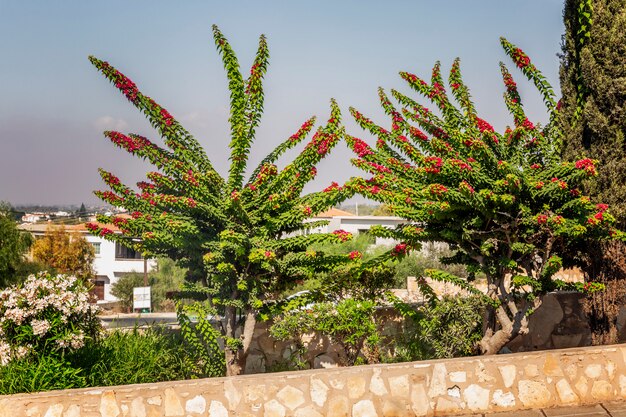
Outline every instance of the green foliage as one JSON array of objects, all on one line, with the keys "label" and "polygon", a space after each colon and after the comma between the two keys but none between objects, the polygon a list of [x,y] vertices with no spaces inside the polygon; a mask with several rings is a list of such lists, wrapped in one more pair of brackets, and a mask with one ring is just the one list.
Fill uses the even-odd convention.
[{"label": "green foliage", "polygon": [[158,382],[184,379],[204,376],[186,365],[184,349],[177,338],[156,328],[143,331],[136,329],[129,332],[115,331],[96,341],[90,341],[85,347],[61,357],[55,355],[39,354],[12,361],[4,366],[0,366],[0,395],[78,388],[95,387]]},{"label": "green foliage", "polygon": [[[202,282],[210,290],[211,302],[231,325],[223,335],[228,343],[242,326],[236,315],[249,317],[268,300],[316,271],[329,270],[350,260],[317,253],[310,257],[305,250],[315,242],[339,240],[335,234],[298,235],[300,230],[316,227],[319,223],[303,224],[303,220],[332,207],[352,194],[334,182],[323,191],[302,195],[303,187],[317,175],[316,165],[338,142],[343,133],[339,108],[332,101],[330,119],[318,129],[304,149],[281,171],[275,164],[278,158],[302,142],[313,127],[315,119],[311,118],[295,133],[269,153],[246,180],[247,161],[263,109],[262,81],[268,65],[268,52],[265,37],[261,36],[257,53],[248,77],[244,79],[233,49],[215,25],[212,33],[226,71],[230,93],[230,168],[227,178],[221,177],[198,142],[167,110],[139,91],[136,84],[106,62],[90,56],[91,63],[142,112],[161,136],[167,147],[160,147],[140,135],[104,132],[114,143],[134,155],[151,163],[159,171],[147,173],[148,181],[139,183],[139,192],[124,184],[111,173],[101,170],[101,176],[111,190],[95,192],[103,201],[127,209],[132,215],[130,219],[113,216],[99,216],[100,222],[114,224],[123,232],[119,235],[101,224],[87,224],[92,233],[129,245],[146,254],[167,256],[189,269],[188,279]],[[239,372],[247,355],[251,333],[243,331],[244,341],[229,360],[232,372]],[[246,325],[255,326],[251,318]]]},{"label": "green foliage", "polygon": [[[180,326],[181,335],[185,346],[186,355],[185,360],[188,366],[198,374],[207,377],[225,376],[226,368],[225,356],[220,345],[220,339],[225,341],[226,346],[235,351],[241,347],[236,344],[237,339],[228,336],[224,337],[225,332],[221,332],[212,324],[217,318],[217,311],[205,301],[195,301],[188,304],[179,299],[176,303],[177,318]],[[207,289],[188,287],[184,288],[194,295],[204,293]]]},{"label": "green foliage", "polygon": [[[626,106],[626,91],[623,86],[626,75],[626,40],[623,35],[626,28],[626,3],[622,0],[566,0],[564,7],[565,33],[563,37],[560,76],[562,94],[561,105],[562,124],[565,133],[563,155],[566,160],[574,160],[585,154],[598,161],[598,176],[585,184],[585,190],[591,197],[607,202],[621,229],[626,225]],[[593,344],[610,344],[618,342],[618,333],[616,325],[619,309],[626,295],[625,285],[626,275],[626,245],[621,242],[588,242],[582,257],[583,269],[589,278],[603,282],[608,289],[587,298],[587,312],[593,334]]]},{"label": "green foliage", "polygon": [[81,370],[86,379],[86,386],[92,387],[147,383],[185,379],[195,376],[201,377],[205,375],[196,374],[196,370],[187,366],[184,349],[177,337],[158,328],[150,328],[146,330],[134,329],[130,331],[113,331],[96,343],[91,343],[68,358],[72,367]]},{"label": "green foliage", "polygon": [[[166,296],[168,292],[177,291],[185,281],[186,269],[178,266],[174,260],[161,257],[157,259],[156,269],[148,273],[148,284],[151,288],[152,311],[173,311],[173,304]],[[133,302],[133,288],[144,286],[144,278],[143,273],[133,272],[123,276],[115,283],[111,286],[111,294],[118,298],[122,307],[128,311],[132,310]]]},{"label": "green foliage", "polygon": [[276,317],[274,323],[270,328],[270,334],[279,340],[288,340],[292,338],[301,338],[305,334],[315,332],[328,337],[333,343],[337,343],[343,350],[347,361],[346,365],[353,365],[377,360],[378,343],[380,342],[375,316],[376,303],[371,300],[360,300],[352,298],[346,298],[335,303],[329,302],[316,303],[309,308],[305,309],[301,308],[288,311],[281,315]]},{"label": "green foliage", "polygon": [[17,224],[13,217],[10,205],[0,202],[0,289],[17,282],[21,279],[26,277],[23,272],[25,262],[24,257],[29,248],[32,244],[33,240],[30,234],[21,231],[17,228]]},{"label": "green foliage", "polygon": [[409,361],[431,359],[448,358],[475,355],[477,344],[482,336],[482,316],[485,306],[481,297],[475,296],[466,297],[462,296],[451,297],[447,296],[432,303],[426,303],[416,307],[409,306],[396,299],[394,305],[405,319],[403,333],[398,339],[395,348],[395,356],[390,360],[397,361]]},{"label": "green foliage", "polygon": [[86,377],[82,370],[74,367],[65,358],[47,355],[39,355],[36,357],[29,357],[13,361],[4,366],[0,366],[0,395],[5,395],[77,388],[83,388],[87,386]]},{"label": "green foliage", "polygon": [[[391,120],[390,130],[381,127],[353,108],[351,113],[362,128],[378,138],[375,149],[356,137],[346,135],[347,142],[357,155],[352,164],[371,174],[370,179],[356,178],[349,184],[356,192],[388,206],[392,212],[414,223],[396,228],[395,237],[403,242],[401,249],[414,247],[421,242],[447,242],[458,251],[448,262],[465,264],[471,273],[480,272],[485,274],[490,288],[491,314],[497,315],[481,346],[483,352],[496,353],[501,346],[490,345],[490,340],[506,341],[525,329],[527,314],[541,302],[537,296],[558,287],[552,276],[556,271],[555,256],[562,257],[562,266],[574,265],[582,244],[590,239],[624,238],[624,234],[613,227],[615,220],[605,204],[593,204],[591,199],[581,195],[581,185],[596,173],[595,162],[589,158],[573,162],[562,162],[560,155],[563,135],[558,123],[559,112],[551,86],[522,50],[501,38],[503,48],[525,77],[536,86],[548,109],[551,122],[543,127],[528,120],[515,81],[505,65],[500,63],[505,89],[504,100],[515,124],[500,134],[487,122],[479,117],[461,75],[459,59],[454,61],[448,79],[450,93],[446,92],[439,62],[433,67],[430,83],[407,71],[400,74],[414,91],[431,102],[437,111],[432,111],[412,98],[393,89],[391,93],[402,108],[397,110],[383,89],[379,90],[381,105]],[[518,287],[506,285],[507,274],[535,276],[541,285]],[[462,283],[452,275],[431,273],[431,277]],[[506,338],[490,339],[498,331]],[[394,235],[388,231],[378,231],[387,235]]]}]

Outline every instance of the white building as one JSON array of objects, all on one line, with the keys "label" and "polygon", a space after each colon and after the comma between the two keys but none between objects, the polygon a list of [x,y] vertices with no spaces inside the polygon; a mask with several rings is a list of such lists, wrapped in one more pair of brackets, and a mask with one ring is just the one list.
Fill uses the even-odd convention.
[{"label": "white building", "polygon": [[[63,226],[68,233],[78,233],[82,236],[94,247],[95,257],[93,266],[95,274],[95,284],[94,293],[99,302],[113,302],[118,300],[111,293],[111,286],[123,276],[131,272],[150,272],[156,267],[156,259],[144,259],[141,254],[116,242],[109,241],[101,237],[89,234],[83,223],[77,225],[53,225],[57,226]],[[40,223],[36,224],[21,224],[19,229],[30,231],[36,239],[43,236],[51,223]],[[107,227],[119,233],[118,229],[108,224]]]},{"label": "white building", "polygon": [[[323,220],[329,221],[328,225],[317,227],[309,230],[308,233],[331,233],[337,230],[343,230],[351,233],[355,236],[359,234],[367,233],[372,226],[378,225],[390,228],[394,228],[399,225],[408,222],[405,219],[393,216],[357,216],[351,213],[335,208],[333,208],[325,212],[321,213],[306,222],[313,222]],[[371,242],[376,245],[391,245],[397,242],[391,239],[381,238],[377,237]]]}]

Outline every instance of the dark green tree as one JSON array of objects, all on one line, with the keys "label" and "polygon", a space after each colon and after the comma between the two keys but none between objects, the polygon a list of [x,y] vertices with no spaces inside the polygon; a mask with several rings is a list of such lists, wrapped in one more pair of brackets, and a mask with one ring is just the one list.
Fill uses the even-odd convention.
[{"label": "dark green tree", "polygon": [[[565,159],[573,161],[584,155],[598,161],[598,176],[585,184],[585,192],[592,197],[609,204],[619,227],[623,229],[626,224],[626,38],[626,0],[566,0],[564,11],[565,34],[563,38],[560,76],[563,97],[561,101],[563,122],[564,142],[563,154]],[[616,322],[619,306],[624,301],[626,277],[626,245],[621,242],[589,242],[585,270],[589,279],[606,284],[606,291],[592,294],[587,298],[587,306],[594,334],[594,343],[600,344],[617,342]]]},{"label": "dark green tree", "polygon": [[19,230],[13,216],[11,206],[5,203],[0,202],[0,289],[16,282],[20,277],[20,272],[23,268],[25,255],[32,243],[32,238],[30,234]]}]

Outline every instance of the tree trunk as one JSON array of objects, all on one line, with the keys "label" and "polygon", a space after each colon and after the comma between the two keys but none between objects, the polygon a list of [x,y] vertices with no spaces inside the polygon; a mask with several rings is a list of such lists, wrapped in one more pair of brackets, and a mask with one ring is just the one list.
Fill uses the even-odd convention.
[{"label": "tree trunk", "polygon": [[226,337],[232,340],[240,339],[240,343],[236,346],[233,344],[225,346],[226,376],[235,376],[244,373],[249,352],[250,346],[256,325],[256,314],[252,309],[248,309],[245,313],[241,335],[236,335],[242,324],[240,321],[235,307],[227,307],[225,312],[226,330],[225,328]]},{"label": "tree trunk", "polygon": [[509,316],[503,305],[492,310],[492,314],[487,316],[495,316],[495,320],[487,324],[487,328],[481,340],[478,344],[479,351],[483,355],[489,355],[496,354],[502,350],[507,344],[517,336],[528,333],[528,318],[525,314],[531,306],[535,311],[541,304],[541,300],[538,296],[532,305],[528,305],[518,310],[514,304],[508,308],[515,311],[512,320]]}]

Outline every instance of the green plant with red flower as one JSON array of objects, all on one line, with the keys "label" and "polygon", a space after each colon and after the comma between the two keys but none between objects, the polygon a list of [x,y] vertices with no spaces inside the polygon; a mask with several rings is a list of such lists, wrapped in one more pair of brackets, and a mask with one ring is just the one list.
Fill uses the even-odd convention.
[{"label": "green plant with red flower", "polygon": [[[328,271],[352,261],[351,257],[326,255],[320,251],[310,255],[305,251],[313,243],[348,240],[352,236],[346,233],[302,235],[299,231],[316,228],[325,222],[302,222],[342,201],[352,193],[335,182],[321,192],[302,195],[303,187],[315,177],[317,163],[329,153],[343,135],[340,111],[333,100],[329,120],[318,129],[304,148],[285,168],[279,169],[274,163],[286,152],[303,142],[314,126],[315,118],[308,119],[297,131],[268,154],[245,180],[251,146],[262,114],[264,99],[262,82],[267,69],[269,55],[265,37],[261,36],[258,50],[248,77],[244,78],[233,50],[218,28],[213,26],[214,39],[226,69],[230,93],[230,169],[224,178],[217,172],[198,141],[163,107],[141,92],[137,85],[107,62],[91,57],[92,64],[123,93],[132,104],[144,113],[166,144],[162,147],[142,136],[117,132],[104,133],[117,146],[152,164],[156,169],[133,189],[108,172],[101,170],[101,176],[111,190],[95,192],[104,201],[128,210],[130,217],[99,216],[100,223],[87,225],[91,233],[116,241],[149,255],[163,255],[177,260],[190,271],[189,281],[201,281],[205,289],[187,288],[185,295],[200,291],[214,310],[210,313],[223,315],[224,319],[220,337],[225,339],[227,373],[236,374],[244,370],[258,311],[278,294],[306,278],[314,271]],[[179,312],[183,333],[195,349],[203,350],[203,340],[211,347],[217,346],[210,322],[205,320],[192,327],[185,312]],[[206,318],[207,312],[194,304],[194,313]],[[114,224],[122,233],[116,233],[102,224]],[[212,374],[223,372],[219,367],[206,372]]]},{"label": "green plant with red flower", "polygon": [[[496,353],[512,338],[528,331],[528,315],[541,304],[540,295],[564,286],[552,277],[561,267],[572,265],[582,244],[590,239],[624,238],[624,234],[612,227],[614,220],[606,205],[597,205],[579,192],[582,182],[596,174],[595,161],[583,158],[575,162],[563,162],[560,157],[562,133],[556,123],[558,110],[551,87],[523,51],[502,38],[501,43],[507,54],[539,91],[548,109],[550,121],[545,127],[528,119],[515,80],[505,65],[500,63],[504,84],[504,101],[513,119],[513,126],[500,133],[479,116],[461,74],[459,60],[454,61],[448,79],[451,90],[446,92],[439,62],[433,67],[430,83],[407,71],[399,73],[413,90],[433,104],[437,111],[432,111],[415,99],[395,90],[390,93],[401,106],[398,110],[383,89],[379,91],[381,105],[391,120],[391,129],[387,130],[352,108],[351,113],[361,127],[377,139],[375,148],[362,140],[346,134],[346,140],[357,156],[353,161],[354,165],[369,173],[369,178],[354,178],[349,185],[358,193],[385,204],[394,214],[404,217],[419,226],[419,234],[405,226],[393,231],[382,229],[375,230],[380,236],[393,237],[416,248],[423,241],[446,242],[458,251],[444,262],[465,264],[471,273],[483,272],[487,277],[490,325],[480,343],[482,353]],[[452,282],[474,293],[476,289],[464,279],[430,270],[426,272],[434,279]]]}]

